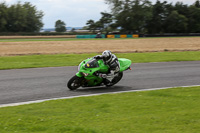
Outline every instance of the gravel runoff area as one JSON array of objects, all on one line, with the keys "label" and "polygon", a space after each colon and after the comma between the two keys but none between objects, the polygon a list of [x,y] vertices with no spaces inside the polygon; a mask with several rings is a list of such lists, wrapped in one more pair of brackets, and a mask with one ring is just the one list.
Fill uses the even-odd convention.
[{"label": "gravel runoff area", "polygon": [[149,38],[127,39],[105,39],[99,40],[101,39],[84,40],[62,41],[34,41],[12,42],[0,42],[0,56],[14,55],[43,54],[50,54],[69,53],[67,54],[74,53],[86,53],[101,52],[107,49],[112,51],[113,52],[150,52],[171,51],[200,51],[200,37],[183,37],[175,38],[171,37],[173,38]]}]

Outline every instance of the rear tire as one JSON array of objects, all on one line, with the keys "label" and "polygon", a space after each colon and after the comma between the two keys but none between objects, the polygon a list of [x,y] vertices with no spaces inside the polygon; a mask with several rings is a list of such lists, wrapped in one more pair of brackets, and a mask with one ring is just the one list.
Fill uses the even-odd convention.
[{"label": "rear tire", "polygon": [[81,82],[82,78],[79,77],[75,75],[75,76],[71,78],[68,82],[67,87],[71,90],[75,90],[81,86]]},{"label": "rear tire", "polygon": [[108,87],[112,86],[116,84],[121,80],[123,76],[123,72],[119,72],[118,74],[119,75],[113,78],[112,82],[106,85]]}]

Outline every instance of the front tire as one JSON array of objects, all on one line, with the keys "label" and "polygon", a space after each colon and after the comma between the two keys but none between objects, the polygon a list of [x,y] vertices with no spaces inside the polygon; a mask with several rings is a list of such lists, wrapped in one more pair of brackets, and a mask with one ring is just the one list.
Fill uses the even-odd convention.
[{"label": "front tire", "polygon": [[81,80],[83,79],[75,75],[74,77],[73,77],[69,80],[67,85],[70,90],[75,90],[81,86]]}]

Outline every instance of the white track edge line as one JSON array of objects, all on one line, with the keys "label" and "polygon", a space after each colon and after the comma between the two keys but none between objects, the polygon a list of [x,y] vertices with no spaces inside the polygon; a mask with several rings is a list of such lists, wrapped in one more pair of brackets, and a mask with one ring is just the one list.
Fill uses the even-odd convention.
[{"label": "white track edge line", "polygon": [[96,96],[107,94],[114,94],[125,93],[132,92],[147,91],[157,90],[166,89],[181,87],[183,88],[190,87],[195,87],[200,86],[200,85],[191,85],[189,86],[180,86],[168,87],[156,88],[144,89],[136,90],[120,91],[116,92],[100,93],[96,94],[84,95],[75,96],[67,97],[54,98],[48,99],[39,100],[24,102],[16,103],[4,104],[0,105],[0,108],[4,107],[17,106],[29,104],[35,103],[39,103],[52,100],[55,100],[68,99],[83,97]]}]

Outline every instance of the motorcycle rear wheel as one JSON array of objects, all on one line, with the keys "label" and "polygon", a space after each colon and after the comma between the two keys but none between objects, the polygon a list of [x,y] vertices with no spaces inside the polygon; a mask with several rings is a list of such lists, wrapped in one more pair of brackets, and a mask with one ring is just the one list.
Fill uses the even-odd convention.
[{"label": "motorcycle rear wheel", "polygon": [[75,90],[81,86],[81,79],[83,79],[79,77],[75,75],[75,76],[72,77],[68,82],[67,87],[71,90]]}]

